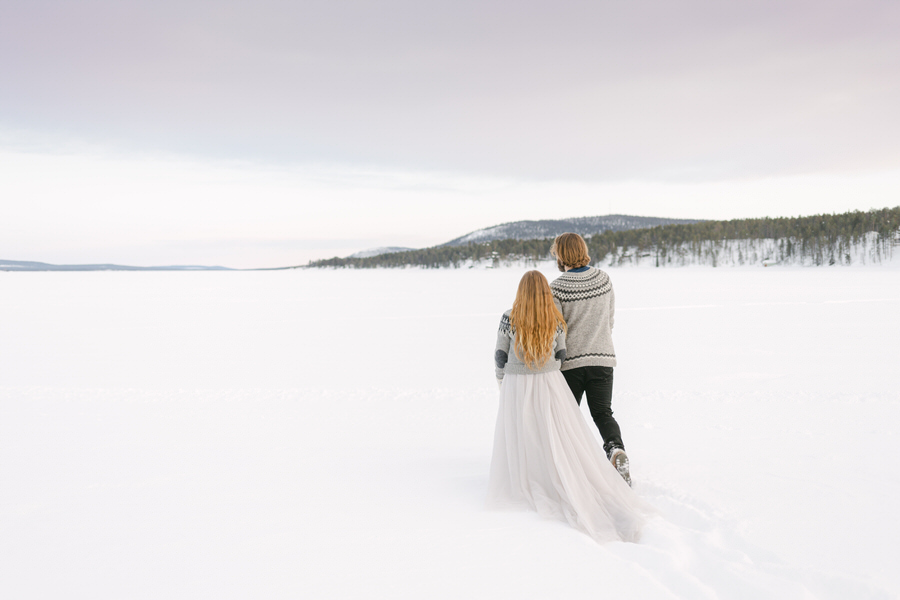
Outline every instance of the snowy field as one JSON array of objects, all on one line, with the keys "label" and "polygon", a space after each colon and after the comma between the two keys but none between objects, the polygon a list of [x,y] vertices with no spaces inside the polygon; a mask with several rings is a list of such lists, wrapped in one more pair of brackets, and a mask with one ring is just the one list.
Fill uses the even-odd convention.
[{"label": "snowy field", "polygon": [[0,273],[0,598],[31,598],[516,598],[864,599],[900,597],[900,436],[900,268],[887,267],[610,269],[617,296],[615,408],[628,447],[637,492],[660,510],[639,544],[598,544],[564,524],[530,514],[483,510],[497,399],[491,363],[499,315],[511,304],[522,269],[129,273]]}]

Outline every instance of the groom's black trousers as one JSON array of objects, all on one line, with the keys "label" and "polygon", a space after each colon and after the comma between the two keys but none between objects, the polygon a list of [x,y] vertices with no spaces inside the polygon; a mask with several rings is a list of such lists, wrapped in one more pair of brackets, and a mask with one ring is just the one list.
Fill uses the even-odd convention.
[{"label": "groom's black trousers", "polygon": [[613,416],[611,406],[613,382],[613,368],[600,366],[585,366],[562,371],[565,378],[579,406],[583,394],[586,393],[588,406],[592,417],[604,441],[604,448],[608,456],[614,446],[624,449],[619,426]]}]

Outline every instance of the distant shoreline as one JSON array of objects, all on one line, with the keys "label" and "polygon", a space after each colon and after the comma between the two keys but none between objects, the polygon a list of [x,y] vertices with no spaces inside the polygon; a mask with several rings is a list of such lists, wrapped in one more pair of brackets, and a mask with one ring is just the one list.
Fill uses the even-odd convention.
[{"label": "distant shoreline", "polygon": [[83,272],[90,271],[224,271],[241,270],[220,266],[180,265],[158,266],[145,267],[111,264],[91,264],[61,265],[32,261],[16,261],[0,259],[0,270],[9,272],[18,271],[26,272],[49,271],[79,271]]}]

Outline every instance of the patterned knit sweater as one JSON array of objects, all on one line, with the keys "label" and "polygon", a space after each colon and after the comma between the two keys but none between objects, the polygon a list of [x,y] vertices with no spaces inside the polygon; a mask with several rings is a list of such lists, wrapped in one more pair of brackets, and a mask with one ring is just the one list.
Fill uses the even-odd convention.
[{"label": "patterned knit sweater", "polygon": [[567,355],[561,367],[563,371],[584,366],[597,366],[616,367],[616,358],[611,333],[614,322],[615,300],[613,289],[608,274],[601,270],[591,267],[582,272],[565,272],[550,284],[556,305],[560,310],[568,327],[567,346]]},{"label": "patterned knit sweater", "polygon": [[495,350],[495,370],[497,379],[502,379],[505,374],[529,374],[551,372],[559,369],[566,355],[566,334],[561,325],[557,330],[551,355],[541,368],[533,369],[519,360],[514,351],[516,340],[516,332],[510,321],[510,311],[506,311],[501,318]]}]

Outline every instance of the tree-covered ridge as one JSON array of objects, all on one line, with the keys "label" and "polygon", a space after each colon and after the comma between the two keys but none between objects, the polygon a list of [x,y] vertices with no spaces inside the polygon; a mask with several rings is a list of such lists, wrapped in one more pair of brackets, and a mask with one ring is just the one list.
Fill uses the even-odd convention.
[{"label": "tree-covered ridge", "polygon": [[635,229],[644,229],[661,225],[698,223],[698,219],[678,219],[612,214],[608,215],[562,219],[527,220],[505,223],[472,232],[443,244],[449,246],[462,246],[472,243],[483,243],[488,241],[512,238],[525,240],[529,239],[552,238],[566,232],[574,232],[586,237],[608,231],[617,231]]},{"label": "tree-covered ridge", "polygon": [[[890,258],[900,232],[900,206],[892,208],[788,218],[741,219],[726,221],[705,221],[692,224],[678,224],[623,231],[609,231],[586,238],[594,265],[653,264],[657,266],[696,264],[710,265],[775,263],[819,265],[876,262]],[[420,266],[433,268],[444,267],[459,267],[479,261],[544,260],[548,258],[552,239],[506,239],[458,246],[441,246],[364,258],[335,258],[310,262],[309,267],[348,267],[363,268]]]}]

